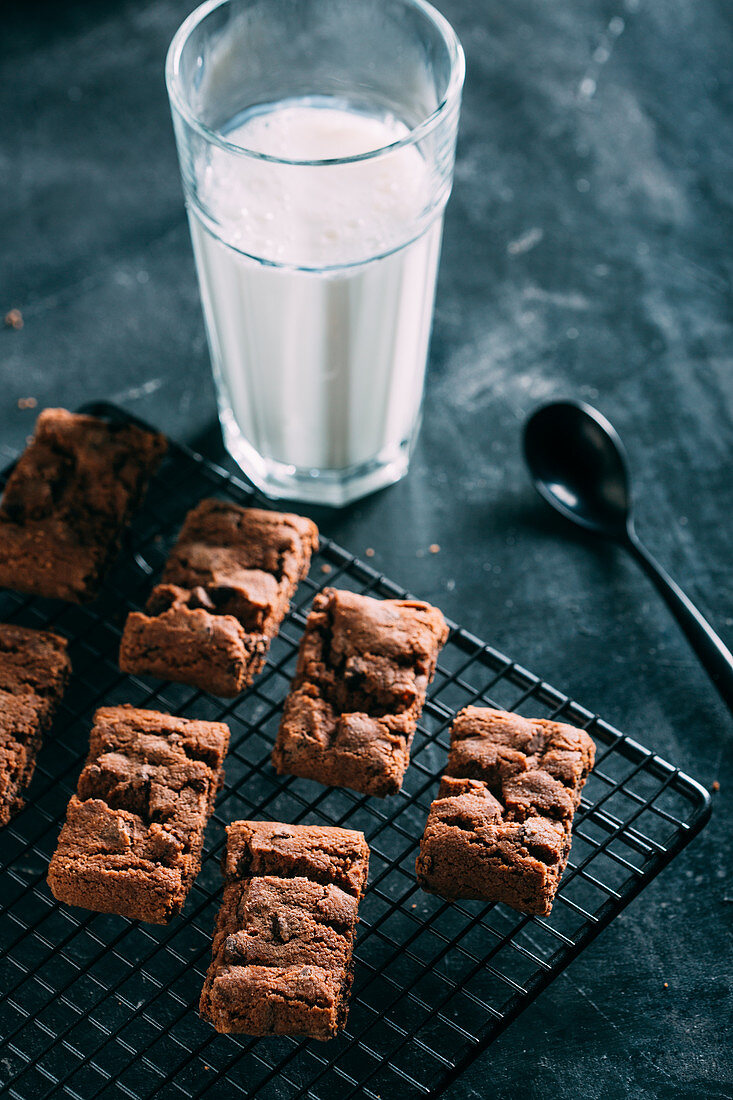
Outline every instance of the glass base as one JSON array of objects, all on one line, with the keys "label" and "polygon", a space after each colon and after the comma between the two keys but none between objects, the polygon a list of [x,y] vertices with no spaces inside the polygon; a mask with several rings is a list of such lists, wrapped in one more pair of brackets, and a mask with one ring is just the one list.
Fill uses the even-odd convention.
[{"label": "glass base", "polygon": [[408,470],[411,446],[409,441],[404,441],[394,448],[386,449],[369,462],[339,470],[302,468],[265,458],[242,436],[231,409],[220,409],[220,420],[226,449],[254,486],[268,497],[341,507],[400,480]]}]

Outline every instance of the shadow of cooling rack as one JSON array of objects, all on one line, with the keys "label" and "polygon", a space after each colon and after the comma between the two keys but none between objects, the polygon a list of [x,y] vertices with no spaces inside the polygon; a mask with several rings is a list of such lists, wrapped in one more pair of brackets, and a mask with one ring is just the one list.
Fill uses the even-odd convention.
[{"label": "shadow of cooling rack", "polygon": [[[271,650],[266,669],[251,689],[230,704],[182,685],[156,684],[121,674],[116,663],[121,627],[128,611],[142,606],[187,510],[206,494],[252,504],[249,487],[183,447],[172,445],[98,602],[85,608],[0,592],[0,620],[52,628],[68,636],[75,674],[53,733],[46,738],[26,807],[0,835],[0,1087],[17,1100],[47,1097],[256,1097],[262,1100],[436,1097],[701,829],[710,814],[709,795],[699,784],[456,625],[452,627],[415,741],[403,791],[384,801],[274,773],[268,759],[311,599],[326,584],[383,597],[404,597],[405,591],[326,539]],[[329,1043],[282,1038],[261,1040],[219,1035],[199,1019],[196,1006],[208,960],[221,883],[219,868],[226,823],[247,817],[343,826],[364,831],[371,849],[370,886],[363,903],[355,960],[356,976],[347,1030]],[[120,701],[228,723],[232,734],[225,784],[209,827],[203,868],[181,917],[163,928],[66,907],[55,902],[45,883],[46,868],[86,751],[94,708]],[[531,716],[563,719],[588,728],[599,749],[575,822],[572,856],[549,918],[523,917],[504,906],[470,902],[448,904],[417,889],[414,876],[415,853],[446,757],[449,726],[456,711],[467,704],[496,706]],[[104,404],[84,410],[113,417],[127,415]]]}]

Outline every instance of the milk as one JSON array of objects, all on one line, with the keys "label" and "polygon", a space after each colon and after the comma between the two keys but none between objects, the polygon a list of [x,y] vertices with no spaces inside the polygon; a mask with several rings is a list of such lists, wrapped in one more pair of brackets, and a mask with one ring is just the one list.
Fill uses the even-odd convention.
[{"label": "milk", "polygon": [[441,235],[440,210],[431,220],[423,215],[429,206],[430,176],[427,164],[413,143],[386,153],[335,165],[283,164],[268,157],[306,162],[357,156],[389,146],[408,136],[407,127],[395,117],[368,115],[331,99],[304,99],[269,106],[238,120],[225,134],[226,141],[264,158],[214,146],[207,149],[207,163],[198,165],[200,202],[189,207],[193,242],[227,445],[253,478],[272,485],[278,474],[326,477],[395,463],[390,481],[403,472],[420,407]]}]

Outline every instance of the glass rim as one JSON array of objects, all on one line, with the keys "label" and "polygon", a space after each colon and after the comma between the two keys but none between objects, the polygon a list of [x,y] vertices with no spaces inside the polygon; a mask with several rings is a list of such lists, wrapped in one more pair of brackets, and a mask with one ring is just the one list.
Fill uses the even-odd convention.
[{"label": "glass rim", "polygon": [[183,94],[180,70],[182,52],[193,30],[212,12],[225,5],[230,5],[234,0],[206,0],[183,21],[175,33],[167,52],[165,68],[166,85],[171,105],[188,125],[207,141],[232,154],[249,157],[255,160],[284,165],[315,167],[354,163],[379,157],[420,141],[437,127],[443,118],[459,100],[465,76],[465,55],[458,38],[449,21],[426,0],[391,0],[404,6],[417,10],[436,27],[447,47],[450,63],[450,78],[443,98],[434,110],[399,139],[375,149],[343,157],[308,160],[296,160],[259,152],[230,141],[202,121],[190,108]]}]

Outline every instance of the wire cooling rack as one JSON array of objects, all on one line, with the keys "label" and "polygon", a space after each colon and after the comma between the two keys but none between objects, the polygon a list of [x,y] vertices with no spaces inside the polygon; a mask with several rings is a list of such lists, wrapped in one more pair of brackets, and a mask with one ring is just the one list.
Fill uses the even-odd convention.
[{"label": "wire cooling rack", "polygon": [[[274,773],[269,757],[311,599],[326,584],[383,597],[404,597],[404,590],[326,539],[254,686],[228,705],[198,690],[121,675],[116,663],[121,628],[128,610],[142,606],[188,508],[212,493],[247,505],[254,499],[248,487],[184,447],[172,446],[100,599],[86,608],[0,592],[0,620],[57,630],[69,637],[74,676],[54,730],[46,737],[25,808],[0,835],[0,1091],[20,1100],[48,1097],[256,1097],[262,1100],[436,1097],[700,830],[710,814],[710,796],[696,782],[459,627],[452,627],[415,741],[403,791],[384,801]],[[361,907],[351,1010],[345,1034],[329,1042],[220,1036],[198,1018],[196,1007],[210,951],[221,883],[219,865],[227,822],[249,817],[363,829],[371,849],[370,887]],[[59,905],[44,882],[47,866],[86,751],[95,707],[121,702],[229,723],[232,735],[224,786],[209,827],[203,868],[180,918],[163,928]],[[417,847],[447,753],[449,725],[456,711],[467,704],[496,706],[534,717],[554,717],[587,727],[600,750],[575,820],[572,854],[550,918],[520,916],[501,904],[447,903],[419,891],[413,874]],[[123,414],[106,404],[84,410],[118,417]]]}]

